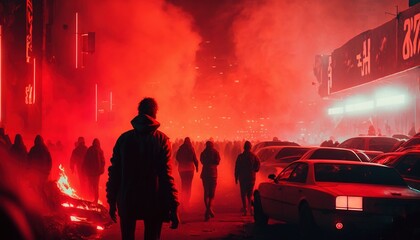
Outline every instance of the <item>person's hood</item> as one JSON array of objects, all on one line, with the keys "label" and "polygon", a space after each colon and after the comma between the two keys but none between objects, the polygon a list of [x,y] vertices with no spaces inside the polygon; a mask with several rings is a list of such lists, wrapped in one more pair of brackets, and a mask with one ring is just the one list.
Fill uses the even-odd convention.
[{"label": "person's hood", "polygon": [[160,123],[150,116],[145,114],[140,114],[142,115],[137,115],[131,122],[132,125],[135,130],[142,133],[155,131],[160,125]]}]

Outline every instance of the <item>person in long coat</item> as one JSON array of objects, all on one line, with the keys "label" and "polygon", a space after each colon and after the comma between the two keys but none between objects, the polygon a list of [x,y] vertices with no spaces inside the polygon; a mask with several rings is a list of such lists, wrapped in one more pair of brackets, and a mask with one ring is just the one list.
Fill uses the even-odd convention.
[{"label": "person in long coat", "polygon": [[99,198],[99,181],[100,177],[104,172],[105,161],[104,157],[104,153],[100,146],[100,141],[96,137],[93,141],[91,146],[87,149],[82,165],[82,171],[87,178],[88,194],[90,198],[93,198],[93,202],[97,203]]},{"label": "person in long coat", "polygon": [[214,212],[212,208],[213,201],[215,196],[215,192],[217,184],[217,167],[220,162],[220,156],[219,152],[215,149],[213,141],[206,141],[206,147],[200,155],[200,161],[203,165],[201,174],[200,176],[202,179],[204,191],[204,201],[206,210],[204,216],[206,222],[212,217],[214,217]]},{"label": "person in long coat", "polygon": [[246,215],[248,210],[251,215],[253,214],[251,202],[252,202],[252,195],[255,183],[256,177],[256,172],[258,172],[260,167],[260,160],[255,154],[251,152],[252,144],[247,140],[244,144],[244,151],[238,155],[235,165],[235,183],[237,184],[239,180],[240,188],[240,193],[243,207],[242,210],[243,215]]},{"label": "person in long coat", "polygon": [[171,152],[171,145],[168,137],[162,132],[158,130],[160,123],[156,120],[157,104],[153,98],[145,98],[139,103],[138,110],[138,114],[131,122],[134,129],[128,131],[122,134],[118,139],[114,147],[111,161],[111,165],[108,170],[109,177],[107,184],[107,200],[110,207],[110,216],[116,221],[116,208],[118,208],[118,214],[120,218],[121,233],[123,240],[134,240],[135,232],[136,220],[144,220],[144,240],[151,240],[159,239],[163,222],[171,222],[171,228],[177,228],[179,221],[177,210],[179,204],[177,195],[178,193],[174,183],[174,179],[172,175]]},{"label": "person in long coat", "polygon": [[50,152],[43,139],[41,135],[36,135],[34,142],[34,146],[30,150],[28,154],[28,159],[29,167],[35,174],[35,179],[37,182],[39,188],[43,188],[43,187],[48,180],[50,173],[52,169],[52,158]]},{"label": "person in long coat", "polygon": [[176,154],[176,159],[178,163],[178,171],[181,179],[182,193],[183,199],[182,203],[188,206],[190,201],[191,193],[191,188],[194,175],[194,171],[198,172],[198,160],[196,156],[194,148],[189,137],[186,137],[183,144],[179,148]]},{"label": "person in long coat", "polygon": [[81,192],[84,193],[85,191],[84,187],[87,180],[87,178],[85,174],[82,169],[82,165],[88,148],[85,143],[85,141],[84,137],[79,137],[77,142],[75,143],[75,147],[72,151],[70,159],[70,169],[73,174],[76,170],[79,180],[79,184]]},{"label": "person in long coat", "polygon": [[23,170],[27,168],[28,164],[28,153],[26,145],[25,145],[21,134],[16,134],[15,137],[14,141],[10,149],[10,153],[12,158],[16,161],[19,167],[21,167],[21,170]]}]

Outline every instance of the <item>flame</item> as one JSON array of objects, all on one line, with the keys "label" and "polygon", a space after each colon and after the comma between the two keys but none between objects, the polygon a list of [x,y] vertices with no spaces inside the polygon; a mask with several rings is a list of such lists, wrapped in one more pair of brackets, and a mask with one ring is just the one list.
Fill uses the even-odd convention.
[{"label": "flame", "polygon": [[70,216],[70,220],[74,222],[78,222],[87,221],[87,218],[80,217],[76,216]]},{"label": "flame", "polygon": [[66,202],[61,204],[61,206],[68,208],[75,208],[83,210],[87,210],[99,212],[102,212],[102,209],[98,207],[93,206],[89,206],[85,203],[81,202],[77,205],[75,205],[71,203]]},{"label": "flame", "polygon": [[73,198],[80,199],[82,199],[76,194],[76,190],[71,187],[68,181],[68,178],[65,172],[64,168],[60,163],[59,167],[60,171],[59,176],[60,176],[57,182],[57,186],[60,190],[63,193]]}]

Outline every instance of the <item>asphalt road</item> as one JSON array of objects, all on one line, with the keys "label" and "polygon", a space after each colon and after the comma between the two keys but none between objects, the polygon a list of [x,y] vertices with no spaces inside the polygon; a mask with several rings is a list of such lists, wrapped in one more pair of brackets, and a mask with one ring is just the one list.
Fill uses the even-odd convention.
[{"label": "asphalt road", "polygon": [[[255,225],[252,216],[242,216],[239,212],[215,212],[216,216],[208,221],[204,221],[204,216],[198,212],[194,211],[189,213],[181,213],[181,223],[178,229],[170,229],[168,223],[163,224],[161,240],[166,240],[276,240],[280,239],[285,240],[300,240],[299,235],[298,228],[295,226],[276,221],[270,219],[268,225],[262,228]],[[388,235],[379,235],[368,233],[352,233],[352,235],[328,235],[312,236],[314,240],[322,239],[323,240],[335,239],[350,240],[410,240],[419,239],[417,234],[415,238],[407,238],[402,236]],[[107,240],[115,240],[120,239],[120,233],[119,224],[114,224],[109,228],[104,230],[100,239]],[[138,221],[136,231],[136,239],[143,239],[143,225],[142,221]]]},{"label": "asphalt road", "polygon": [[[170,229],[168,223],[165,223],[162,228],[162,234],[161,239],[166,240],[195,239],[200,240],[209,239],[253,239],[249,232],[248,227],[253,224],[253,218],[250,216],[243,216],[239,213],[215,213],[215,217],[206,222],[203,215],[197,212],[191,213],[180,213],[181,222],[178,229]],[[120,239],[120,231],[119,224],[113,224],[109,229],[105,229],[102,235],[102,240],[111,240]],[[136,230],[136,239],[143,239],[143,222],[138,220]]]}]

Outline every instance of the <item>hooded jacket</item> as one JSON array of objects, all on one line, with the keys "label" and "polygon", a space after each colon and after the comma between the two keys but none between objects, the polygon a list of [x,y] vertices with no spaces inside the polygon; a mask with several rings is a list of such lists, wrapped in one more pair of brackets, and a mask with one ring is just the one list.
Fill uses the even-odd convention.
[{"label": "hooded jacket", "polygon": [[176,159],[178,162],[178,171],[181,172],[186,172],[184,171],[190,172],[194,172],[195,169],[198,169],[198,160],[196,156],[195,151],[190,140],[185,140],[183,144],[179,147],[179,149],[176,154]]},{"label": "hooded jacket", "polygon": [[118,213],[121,218],[126,217],[134,217],[137,219],[160,218],[164,221],[168,221],[169,213],[179,206],[177,195],[177,191],[174,185],[174,179],[171,172],[171,147],[168,136],[156,129],[161,125],[155,119],[150,116],[142,114],[135,117],[131,122],[134,129],[128,131],[122,134],[118,139],[114,147],[111,161],[111,165],[108,170],[109,179],[106,185],[107,196],[107,200],[110,206],[117,205]]}]

